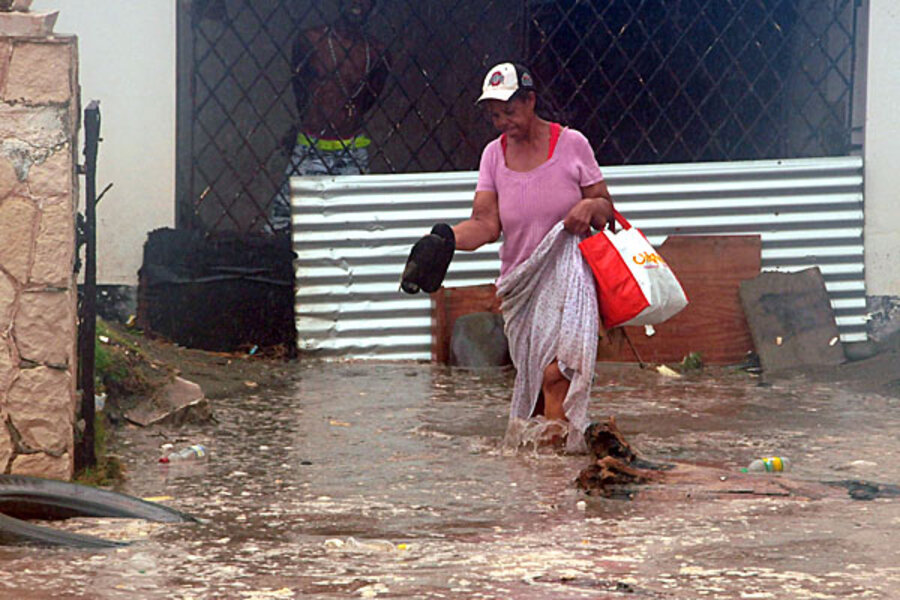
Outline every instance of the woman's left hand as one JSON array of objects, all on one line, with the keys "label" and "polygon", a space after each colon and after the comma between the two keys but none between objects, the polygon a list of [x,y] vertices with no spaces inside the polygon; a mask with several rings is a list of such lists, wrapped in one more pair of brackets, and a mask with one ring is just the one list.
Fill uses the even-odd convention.
[{"label": "woman's left hand", "polygon": [[591,227],[602,230],[612,213],[612,203],[605,197],[594,197],[581,199],[569,212],[564,219],[564,226],[567,231],[576,235],[586,235],[591,233]]}]

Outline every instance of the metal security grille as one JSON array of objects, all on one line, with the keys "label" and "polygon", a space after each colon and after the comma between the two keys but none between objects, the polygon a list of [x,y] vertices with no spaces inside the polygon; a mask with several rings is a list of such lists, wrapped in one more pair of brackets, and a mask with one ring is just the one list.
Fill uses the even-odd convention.
[{"label": "metal security grille", "polygon": [[536,3],[529,20],[529,57],[568,122],[577,123],[593,142],[601,164],[620,164],[847,155],[850,150],[855,62],[856,1],[850,0],[629,0],[594,2],[559,0]]},{"label": "metal security grille", "polygon": [[857,0],[377,0],[194,0],[179,4],[178,226],[214,233],[254,234],[278,231],[278,198],[287,199],[287,174],[405,173],[477,169],[481,148],[495,133],[474,103],[486,68],[512,58],[532,65],[540,88],[543,114],[586,132],[602,165],[849,155],[854,115]]}]

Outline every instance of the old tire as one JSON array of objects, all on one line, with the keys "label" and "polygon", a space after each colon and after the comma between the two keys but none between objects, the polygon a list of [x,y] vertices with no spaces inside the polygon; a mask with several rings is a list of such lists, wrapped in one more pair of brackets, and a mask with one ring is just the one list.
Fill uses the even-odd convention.
[{"label": "old tire", "polygon": [[68,482],[18,475],[0,475],[0,513],[16,518],[49,520],[62,519],[79,516],[96,517],[133,518],[159,522],[197,522],[196,518],[171,508],[124,494]]},{"label": "old tire", "polygon": [[100,549],[105,548],[114,548],[127,545],[127,542],[119,542],[86,535],[63,531],[33,524],[0,513],[0,545],[63,546]]},{"label": "old tire", "polygon": [[72,483],[26,476],[0,474],[0,545],[64,546],[99,549],[121,547],[128,543],[68,532],[26,522],[20,519],[54,520],[80,516],[91,517],[136,518],[159,522],[197,522],[194,517],[171,508],[123,494]]}]

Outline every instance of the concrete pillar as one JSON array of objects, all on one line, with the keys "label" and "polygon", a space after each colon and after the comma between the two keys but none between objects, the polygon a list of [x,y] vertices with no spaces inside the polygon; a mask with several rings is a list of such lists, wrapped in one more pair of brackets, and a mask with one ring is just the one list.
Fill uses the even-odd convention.
[{"label": "concrete pillar", "polygon": [[876,340],[900,329],[900,209],[900,169],[897,162],[900,157],[900,120],[897,116],[897,108],[900,103],[900,3],[895,0],[869,0],[866,88],[866,115],[864,148],[865,170],[865,249],[866,287],[873,319],[870,323],[872,337]]},{"label": "concrete pillar", "polygon": [[77,82],[77,45],[74,37],[0,35],[0,472],[70,479],[73,468],[73,424],[75,419],[76,349],[76,288],[73,271],[75,252],[75,218],[77,207],[76,142],[80,113]]}]

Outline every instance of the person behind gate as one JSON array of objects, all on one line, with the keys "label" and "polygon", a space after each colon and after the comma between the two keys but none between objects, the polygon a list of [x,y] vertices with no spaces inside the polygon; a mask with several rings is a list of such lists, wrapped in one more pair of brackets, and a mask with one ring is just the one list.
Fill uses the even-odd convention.
[{"label": "person behind gate", "polygon": [[268,232],[289,232],[291,221],[289,177],[296,175],[356,175],[368,172],[370,139],[363,131],[365,118],[383,90],[389,71],[389,56],[384,46],[366,34],[365,25],[376,4],[376,0],[340,0],[339,19],[335,24],[300,31],[293,43],[291,62],[293,75],[291,82],[297,109],[301,122],[300,127],[292,127],[283,143],[289,156],[281,186],[271,201]]}]

